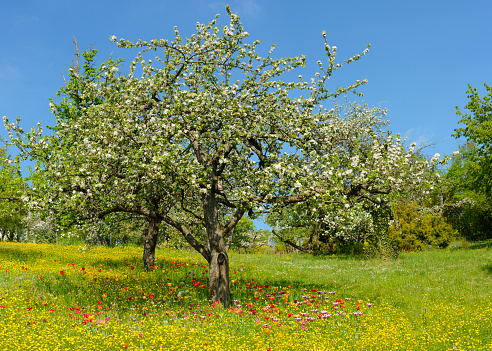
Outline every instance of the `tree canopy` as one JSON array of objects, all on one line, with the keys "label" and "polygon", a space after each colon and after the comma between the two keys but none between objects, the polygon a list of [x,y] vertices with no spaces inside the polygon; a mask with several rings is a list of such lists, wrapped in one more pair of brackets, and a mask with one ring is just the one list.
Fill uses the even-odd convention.
[{"label": "tree canopy", "polygon": [[490,198],[492,194],[492,87],[484,83],[486,94],[481,98],[477,90],[469,84],[467,92],[469,100],[464,109],[470,111],[467,113],[462,112],[459,107],[456,107],[456,114],[461,117],[460,123],[465,125],[464,127],[456,128],[453,136],[457,138],[464,137],[469,146],[467,149],[467,160],[469,163],[468,168],[470,179],[473,179],[475,188],[480,189]]}]

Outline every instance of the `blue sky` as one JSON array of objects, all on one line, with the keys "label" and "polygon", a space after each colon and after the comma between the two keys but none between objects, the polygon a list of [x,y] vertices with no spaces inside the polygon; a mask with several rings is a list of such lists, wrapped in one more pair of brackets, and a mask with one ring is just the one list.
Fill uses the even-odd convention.
[{"label": "blue sky", "polygon": [[[368,84],[361,89],[367,104],[388,108],[392,132],[399,132],[410,141],[439,142],[426,153],[451,154],[460,142],[451,137],[459,119],[455,114],[455,106],[463,107],[467,101],[466,91],[468,82],[484,94],[483,82],[492,83],[492,28],[490,18],[492,11],[492,0],[423,0],[404,1],[354,0],[350,1],[230,0],[231,9],[239,15],[252,40],[260,39],[266,51],[272,43],[276,43],[275,57],[307,55],[309,68],[301,74],[306,78],[315,72],[317,59],[325,60],[321,31],[326,30],[329,44],[338,46],[338,58],[343,60],[363,51],[367,43],[371,43],[370,52],[361,60],[336,72],[330,81],[331,87],[347,85],[357,79],[368,78]],[[113,1],[20,0],[4,2],[0,14],[0,116],[7,115],[12,122],[19,115],[24,128],[28,129],[39,121],[44,125],[54,125],[54,117],[50,114],[49,101],[63,84],[62,72],[66,73],[72,62],[74,50],[73,37],[77,38],[79,49],[98,48],[100,60],[122,56],[130,60],[136,52],[119,49],[108,40],[111,35],[131,40],[173,37],[173,26],[177,25],[182,35],[187,37],[193,33],[196,21],[208,23],[218,13],[222,14],[222,25],[227,19],[225,8],[227,2],[199,0],[169,1],[165,0]],[[8,136],[2,126],[0,133],[2,137]]]}]

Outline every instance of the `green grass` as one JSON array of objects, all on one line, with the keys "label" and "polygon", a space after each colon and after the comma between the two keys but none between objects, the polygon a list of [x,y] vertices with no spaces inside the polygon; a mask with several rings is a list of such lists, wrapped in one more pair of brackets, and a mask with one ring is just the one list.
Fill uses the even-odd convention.
[{"label": "green grass", "polygon": [[492,252],[490,242],[471,245],[469,249],[428,251],[416,253],[401,253],[397,260],[364,260],[357,257],[330,257],[299,255],[233,255],[233,262],[239,265],[255,267],[254,272],[255,278],[269,281],[273,284],[284,284],[289,283],[335,290],[350,296],[363,296],[372,300],[389,299],[398,305],[402,304],[412,312],[418,309],[423,296],[433,299],[454,299],[458,296],[465,296],[470,299],[479,300],[492,297]]},{"label": "green grass", "polygon": [[[397,260],[366,260],[353,256],[331,257],[290,254],[230,254],[232,300],[238,301],[230,310],[208,306],[205,285],[207,281],[206,262],[198,254],[187,251],[158,250],[156,255],[159,268],[149,274],[142,269],[141,247],[118,247],[114,248],[65,246],[0,243],[0,332],[3,336],[0,349],[8,349],[12,344],[27,349],[53,350],[76,349],[146,349],[159,348],[182,350],[194,349],[297,350],[331,350],[346,349],[353,350],[492,349],[492,241],[465,245],[452,245],[450,249],[401,254]],[[336,303],[342,301],[348,314],[344,317],[337,315]],[[328,309],[332,317],[323,320],[315,310]],[[358,307],[364,316],[353,316]]]}]

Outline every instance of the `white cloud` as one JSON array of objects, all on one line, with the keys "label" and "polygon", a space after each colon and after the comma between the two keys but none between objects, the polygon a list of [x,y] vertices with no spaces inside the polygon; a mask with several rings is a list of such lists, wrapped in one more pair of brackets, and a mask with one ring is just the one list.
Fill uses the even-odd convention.
[{"label": "white cloud", "polygon": [[388,107],[386,106],[390,105],[390,100],[386,99],[385,100],[381,100],[376,103],[376,106],[384,107]]},{"label": "white cloud", "polygon": [[228,3],[222,2],[212,2],[207,6],[213,10],[220,12],[222,12],[225,8],[227,4]]},{"label": "white cloud", "polygon": [[[258,15],[261,10],[260,5],[256,2],[252,0],[237,0],[229,2],[232,12],[237,14],[242,17],[243,15],[255,17]],[[215,1],[217,2],[211,2],[208,6],[213,10],[221,14],[225,12],[225,8],[228,2]]]},{"label": "white cloud", "polygon": [[405,138],[406,136],[408,145],[410,145],[410,143],[415,142],[417,146],[418,147],[432,143],[436,142],[436,135],[435,133],[423,128],[419,126],[419,127],[409,129],[404,133],[401,135]]},{"label": "white cloud", "polygon": [[258,15],[260,11],[260,5],[255,2],[252,0],[240,0],[242,1],[238,1],[240,5],[239,6],[239,11],[247,15],[254,16]]}]

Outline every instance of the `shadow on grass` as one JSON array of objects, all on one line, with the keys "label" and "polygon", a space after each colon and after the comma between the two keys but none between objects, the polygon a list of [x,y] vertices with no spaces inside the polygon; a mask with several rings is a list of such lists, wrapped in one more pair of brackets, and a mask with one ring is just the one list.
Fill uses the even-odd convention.
[{"label": "shadow on grass", "polygon": [[490,263],[484,266],[483,267],[482,269],[490,275],[492,275],[492,263]]},{"label": "shadow on grass", "polygon": [[478,242],[475,243],[468,246],[469,249],[477,249],[492,248],[492,239],[489,239],[489,240]]},{"label": "shadow on grass", "polygon": [[286,253],[277,254],[281,257],[284,256],[288,256],[301,258],[309,260],[343,260],[358,261],[362,261],[367,260],[367,257],[362,254],[339,254],[317,253],[298,253],[300,254],[292,253],[293,254]]}]

